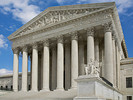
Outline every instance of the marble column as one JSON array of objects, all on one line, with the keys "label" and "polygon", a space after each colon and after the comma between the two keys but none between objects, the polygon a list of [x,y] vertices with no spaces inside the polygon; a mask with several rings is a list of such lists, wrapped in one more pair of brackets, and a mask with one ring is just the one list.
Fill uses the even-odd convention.
[{"label": "marble column", "polygon": [[71,83],[71,52],[70,43],[66,43],[65,46],[65,90],[66,90],[70,89]]},{"label": "marble column", "polygon": [[18,49],[13,49],[14,56],[13,65],[13,91],[16,92],[18,91],[18,77],[19,79],[18,74],[19,60],[19,53]]},{"label": "marble column", "polygon": [[104,38],[104,46],[105,52],[104,50],[105,54],[104,52],[105,55],[104,60],[104,70],[105,68],[104,72],[105,70],[105,76],[104,74],[105,78],[106,79],[113,84],[113,56],[112,41],[112,34],[111,30],[112,32],[111,23],[106,23],[104,26],[105,31]]},{"label": "marble column", "polygon": [[45,41],[43,45],[44,45],[43,50],[43,91],[49,91],[49,71],[50,67],[49,54],[49,41],[47,41],[49,40]]},{"label": "marble column", "polygon": [[28,89],[28,85],[27,87],[28,83],[28,56],[27,47],[24,47],[23,49],[23,53],[22,66],[22,91],[27,91]]},{"label": "marble column", "polygon": [[64,52],[63,41],[63,37],[61,36],[59,37],[58,38],[57,43],[58,41],[57,46],[57,86],[56,90],[64,90]]},{"label": "marble column", "polygon": [[116,86],[116,56],[117,58],[116,53],[116,46],[115,39],[115,35],[113,34],[112,38],[112,42],[113,54],[113,82],[115,88]]},{"label": "marble column", "polygon": [[104,77],[104,71],[105,73],[104,69],[105,71],[104,66],[104,43],[105,42],[101,41],[100,46],[100,65],[99,63],[100,69],[100,76],[103,77]]},{"label": "marble column", "polygon": [[116,62],[117,62],[116,66],[116,70],[117,74],[116,79],[117,80],[116,83],[117,88],[120,89],[120,84],[121,86],[120,79],[120,53],[119,48],[117,43],[116,48],[116,57],[117,55]]},{"label": "marble column", "polygon": [[91,63],[89,62],[94,62],[94,57],[95,59],[94,52],[94,28],[90,27],[92,28],[88,28],[87,31],[87,64]]},{"label": "marble column", "polygon": [[77,88],[77,82],[74,80],[78,78],[78,37],[77,33],[72,33],[72,35],[71,40],[72,38],[71,43],[71,89],[73,89]]},{"label": "marble column", "polygon": [[85,70],[84,67],[85,62],[84,59],[85,61],[84,57],[85,59],[84,54],[84,42],[82,37],[80,41],[79,39],[80,43],[79,41],[79,75],[85,75],[85,71],[83,70]]},{"label": "marble column", "polygon": [[33,45],[32,56],[32,87],[31,91],[38,91],[38,50],[37,46],[38,48],[37,44],[35,44]]}]

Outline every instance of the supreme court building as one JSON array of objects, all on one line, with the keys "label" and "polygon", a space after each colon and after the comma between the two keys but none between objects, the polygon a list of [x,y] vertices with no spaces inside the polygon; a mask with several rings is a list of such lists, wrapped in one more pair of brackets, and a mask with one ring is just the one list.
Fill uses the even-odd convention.
[{"label": "supreme court building", "polygon": [[[75,94],[76,95],[66,98],[69,100],[69,98],[81,100],[85,99],[90,100],[123,100],[132,100],[133,93],[131,89],[130,92],[126,92],[123,84],[126,84],[124,78],[127,74],[124,72],[129,65],[133,64],[132,59],[129,60],[123,33],[121,26],[117,9],[114,2],[110,2],[108,3],[87,4],[77,5],[62,6],[54,7],[50,7],[45,10],[37,16],[27,23],[20,28],[8,37],[9,40],[12,41],[12,48],[14,56],[13,65],[13,88],[14,94],[25,93],[30,94],[34,92],[39,95],[44,94],[53,93],[57,94],[62,92],[65,98],[65,93]],[[19,75],[18,71],[19,67],[19,56],[22,55],[22,75],[21,83],[19,82]],[[30,73],[28,73],[28,59],[30,62]],[[39,99],[41,96],[34,100],[46,100],[44,95],[43,99]],[[133,69],[130,65],[130,71],[133,71]],[[19,83],[21,85],[21,89],[19,89]],[[29,90],[29,84],[31,88]],[[61,98],[60,96],[57,98]]]}]

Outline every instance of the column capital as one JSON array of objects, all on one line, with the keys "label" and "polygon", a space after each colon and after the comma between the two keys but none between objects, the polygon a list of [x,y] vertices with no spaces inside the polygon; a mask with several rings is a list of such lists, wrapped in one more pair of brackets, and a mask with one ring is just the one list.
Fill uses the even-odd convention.
[{"label": "column capital", "polygon": [[112,40],[115,40],[116,36],[115,38],[115,35],[112,35]]},{"label": "column capital", "polygon": [[87,33],[87,36],[94,36],[94,27],[90,27],[86,29]]},{"label": "column capital", "polygon": [[26,51],[28,51],[28,47],[26,46],[25,45],[22,49],[22,51],[28,52]]},{"label": "column capital", "polygon": [[104,26],[104,31],[107,32],[112,32],[112,22],[107,22],[109,23],[106,23],[102,26]]},{"label": "column capital", "polygon": [[112,40],[116,40],[116,36],[114,31],[112,31]]},{"label": "column capital", "polygon": [[19,52],[19,48],[12,48],[14,54],[18,54]]},{"label": "column capital", "polygon": [[38,48],[38,44],[36,43],[32,45],[33,50],[34,49],[37,49]]},{"label": "column capital", "polygon": [[61,35],[57,37],[57,42],[59,43],[63,43],[63,36]]},{"label": "column capital", "polygon": [[48,39],[43,41],[43,46],[45,46],[49,47],[49,40]]},{"label": "column capital", "polygon": [[78,40],[78,36],[77,32],[72,32],[71,37],[72,40]]}]

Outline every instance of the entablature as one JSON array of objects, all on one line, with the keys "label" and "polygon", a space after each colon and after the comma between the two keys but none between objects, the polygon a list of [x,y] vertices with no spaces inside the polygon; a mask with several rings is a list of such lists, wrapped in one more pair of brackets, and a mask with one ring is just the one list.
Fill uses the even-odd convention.
[{"label": "entablature", "polygon": [[14,39],[24,35],[31,34],[33,32],[35,32],[41,29],[42,30],[43,28],[43,30],[53,26],[55,27],[56,25],[66,22],[68,22],[75,19],[78,20],[80,18],[87,16],[92,16],[97,14],[102,13],[108,12],[112,10],[112,12],[114,7],[112,6],[110,6],[105,8],[103,7],[96,7],[90,8],[92,7],[81,8],[83,9],[79,8],[81,9],[78,8],[74,9],[75,8],[71,9],[69,9],[63,10],[65,9],[61,10],[63,9],[57,10],[48,10],[48,11],[46,10],[43,16],[39,15],[41,16],[38,15],[38,17],[37,15],[38,19],[34,21],[33,20],[31,24],[27,25],[27,24],[31,22],[31,21],[26,24],[19,29],[11,35],[8,38],[12,41]]},{"label": "entablature", "polygon": [[46,39],[53,38],[55,38],[60,35],[65,35],[70,34],[74,31],[78,31],[83,30],[89,27],[94,27],[102,25],[111,21],[111,14],[107,12],[105,13],[99,13],[97,17],[97,14],[96,14],[89,16],[85,16],[78,18],[80,19],[75,19],[67,21],[64,22],[54,26],[54,25],[48,28],[43,30],[39,29],[37,30],[39,31],[34,31],[30,34],[25,35],[17,38],[12,41],[13,43],[12,47],[14,48],[23,46],[24,45],[33,44],[34,42],[38,42],[42,41]]}]

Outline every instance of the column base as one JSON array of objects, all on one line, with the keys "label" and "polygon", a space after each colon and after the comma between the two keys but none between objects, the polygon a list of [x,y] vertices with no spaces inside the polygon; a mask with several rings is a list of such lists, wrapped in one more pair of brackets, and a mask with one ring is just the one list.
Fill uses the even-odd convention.
[{"label": "column base", "polygon": [[77,89],[77,87],[72,87],[69,89]]},{"label": "column base", "polygon": [[34,90],[32,89],[28,92],[38,92],[38,90]]},{"label": "column base", "polygon": [[107,100],[103,98],[90,97],[76,97],[72,100]]},{"label": "column base", "polygon": [[47,92],[51,91],[47,88],[43,88],[43,89],[39,91],[41,92]]},{"label": "column base", "polygon": [[53,91],[65,91],[64,88],[55,88],[57,89]]},{"label": "column base", "polygon": [[77,87],[70,87],[72,88],[68,89],[68,91],[72,91],[77,90]]},{"label": "column base", "polygon": [[13,89],[13,92],[18,92],[18,90],[17,89]]},{"label": "column base", "polygon": [[21,90],[21,92],[29,92],[26,90]]}]

